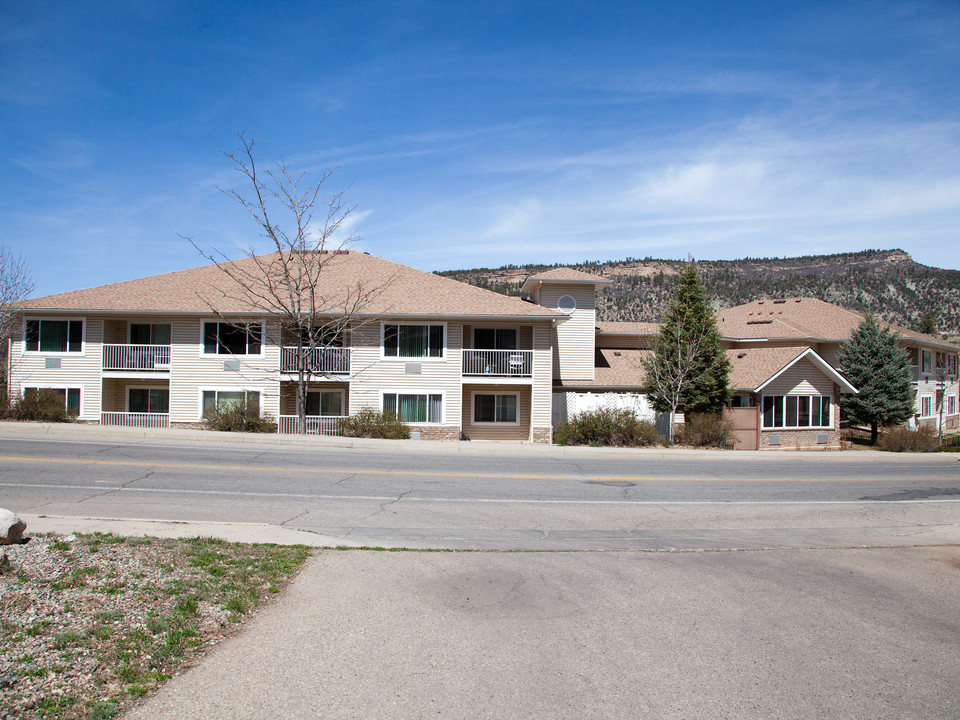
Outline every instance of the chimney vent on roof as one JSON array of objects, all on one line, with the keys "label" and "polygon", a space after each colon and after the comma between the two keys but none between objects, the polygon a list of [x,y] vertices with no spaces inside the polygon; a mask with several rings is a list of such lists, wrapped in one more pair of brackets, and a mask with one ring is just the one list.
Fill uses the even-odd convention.
[{"label": "chimney vent on roof", "polygon": [[745,352],[740,352],[742,353],[738,353],[737,358],[740,359],[746,357],[747,353]]},{"label": "chimney vent on roof", "polygon": [[336,255],[345,255],[349,254],[349,250],[344,250],[340,249],[342,250],[335,250],[334,253]]},{"label": "chimney vent on roof", "polygon": [[785,304],[787,300],[783,299],[779,299],[781,300],[774,300],[774,304]]},{"label": "chimney vent on roof", "polygon": [[800,303],[801,302],[801,298],[800,300],[799,298],[795,300],[796,303]]}]

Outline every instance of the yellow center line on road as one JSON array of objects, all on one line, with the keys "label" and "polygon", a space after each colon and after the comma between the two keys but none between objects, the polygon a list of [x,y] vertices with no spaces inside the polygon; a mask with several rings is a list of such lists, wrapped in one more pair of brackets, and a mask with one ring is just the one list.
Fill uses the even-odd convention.
[{"label": "yellow center line on road", "polygon": [[829,478],[813,477],[791,478],[710,478],[614,476],[606,475],[544,475],[411,471],[347,468],[292,468],[265,466],[154,462],[119,460],[29,457],[21,456],[0,456],[0,461],[130,467],[209,470],[226,470],[254,472],[338,475],[351,474],[408,477],[487,479],[526,480],[571,480],[603,482],[630,482],[641,483],[664,482],[745,482],[750,483],[773,482],[810,483],[843,482],[851,483],[882,482],[949,482],[953,479],[909,478]]}]

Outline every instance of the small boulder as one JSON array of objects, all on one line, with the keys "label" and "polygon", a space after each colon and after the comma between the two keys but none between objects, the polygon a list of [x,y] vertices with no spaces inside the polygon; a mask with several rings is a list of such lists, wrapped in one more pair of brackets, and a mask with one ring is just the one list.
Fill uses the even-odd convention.
[{"label": "small boulder", "polygon": [[24,544],[28,539],[23,538],[23,534],[26,529],[26,523],[11,511],[0,508],[0,545],[5,545]]}]

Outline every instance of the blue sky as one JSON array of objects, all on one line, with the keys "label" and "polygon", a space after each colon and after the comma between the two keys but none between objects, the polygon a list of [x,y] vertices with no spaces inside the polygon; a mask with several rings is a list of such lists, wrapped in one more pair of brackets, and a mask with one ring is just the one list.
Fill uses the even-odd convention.
[{"label": "blue sky", "polygon": [[53,293],[201,265],[204,261],[180,234],[233,255],[257,234],[248,217],[216,187],[241,188],[240,178],[219,151],[236,149],[239,130],[261,140],[262,163],[282,156],[291,166],[317,173],[338,166],[331,188],[350,187],[358,249],[426,270],[646,257],[715,259],[798,255],[900,247],[922,263],[960,270],[960,5],[956,2],[352,2],[57,2],[0,0],[0,241],[24,255],[38,281],[37,294]]}]

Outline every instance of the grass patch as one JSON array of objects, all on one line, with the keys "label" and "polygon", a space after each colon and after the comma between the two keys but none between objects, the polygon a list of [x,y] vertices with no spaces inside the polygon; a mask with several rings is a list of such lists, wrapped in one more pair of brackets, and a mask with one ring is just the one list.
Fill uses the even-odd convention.
[{"label": "grass patch", "polygon": [[[30,711],[23,711],[0,691],[0,717],[16,709],[13,718],[111,718],[119,715],[130,703],[169,679],[183,660],[196,656],[204,646],[233,631],[234,623],[280,589],[312,552],[305,546],[248,545],[201,538],[182,540],[123,538],[106,533],[81,535],[65,551],[49,555],[58,559],[57,571],[15,587],[18,594],[35,592],[49,602],[50,615],[39,614],[30,625],[20,625],[13,616],[0,617],[0,630],[5,644],[0,649],[0,664],[15,670],[16,676],[43,679],[43,696]],[[97,670],[87,687],[74,691],[64,685],[67,668],[94,660]],[[26,636],[42,643],[47,651],[21,655],[17,644]],[[46,546],[28,549],[63,551],[61,540],[47,540]],[[38,547],[46,538],[36,538]],[[105,550],[122,547],[122,551]]]}]

